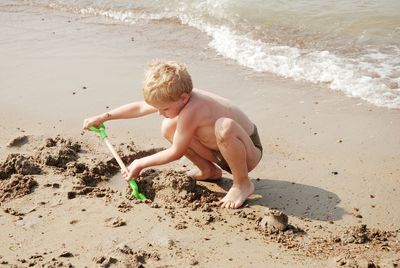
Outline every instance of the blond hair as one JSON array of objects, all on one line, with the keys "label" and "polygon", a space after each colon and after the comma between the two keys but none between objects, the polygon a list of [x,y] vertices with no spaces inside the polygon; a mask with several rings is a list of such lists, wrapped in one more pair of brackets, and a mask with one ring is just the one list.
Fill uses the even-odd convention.
[{"label": "blond hair", "polygon": [[145,75],[143,83],[143,95],[146,102],[150,104],[155,103],[173,102],[178,100],[182,93],[186,93],[190,94],[193,88],[191,77],[187,70],[185,65],[172,61],[166,61],[156,60],[151,63]]}]

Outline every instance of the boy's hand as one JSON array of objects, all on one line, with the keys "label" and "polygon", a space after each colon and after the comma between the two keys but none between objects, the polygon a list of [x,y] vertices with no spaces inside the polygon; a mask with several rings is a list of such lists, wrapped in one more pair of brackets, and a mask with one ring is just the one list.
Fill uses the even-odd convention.
[{"label": "boy's hand", "polygon": [[104,117],[106,116],[102,115],[97,115],[99,116],[89,117],[91,118],[86,118],[83,123],[83,129],[86,130],[91,126],[99,127],[99,125],[105,121],[106,121]]},{"label": "boy's hand", "polygon": [[140,159],[136,160],[135,160],[129,165],[128,169],[129,173],[125,172],[127,171],[122,170],[122,172],[124,179],[128,181],[132,178],[136,178],[140,175],[140,171],[143,169],[140,164]]}]

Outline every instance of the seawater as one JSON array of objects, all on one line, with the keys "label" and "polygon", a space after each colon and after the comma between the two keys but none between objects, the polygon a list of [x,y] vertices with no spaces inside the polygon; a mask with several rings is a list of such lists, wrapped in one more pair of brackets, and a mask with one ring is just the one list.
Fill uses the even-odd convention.
[{"label": "seawater", "polygon": [[212,38],[209,45],[221,55],[258,72],[269,72],[292,79],[325,84],[331,89],[343,91],[346,95],[363,99],[377,106],[400,109],[400,0],[373,1],[369,0],[293,0],[190,0],[186,1],[168,0],[140,0],[136,1],[120,0],[15,0],[18,4],[37,5],[93,16],[106,17],[121,23],[134,23],[145,20],[174,21],[197,29]]}]

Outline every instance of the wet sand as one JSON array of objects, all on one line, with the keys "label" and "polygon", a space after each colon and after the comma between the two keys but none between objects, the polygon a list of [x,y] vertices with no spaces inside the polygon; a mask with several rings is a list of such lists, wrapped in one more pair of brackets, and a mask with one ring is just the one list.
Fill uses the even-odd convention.
[{"label": "wet sand", "polygon": [[[320,86],[287,80],[263,73],[256,74],[218,56],[207,47],[208,40],[191,29],[170,22],[138,25],[110,25],[109,20],[99,24],[86,17],[37,8],[2,7],[0,19],[0,90],[2,94],[0,101],[0,229],[0,264],[7,266],[141,267],[186,267],[190,266],[207,267],[252,267],[271,266],[275,267],[368,266],[395,267],[399,265],[400,213],[398,209],[400,176],[400,111],[377,108],[359,100],[349,98]],[[166,58],[186,62],[191,73],[196,87],[213,91],[231,99],[250,115],[259,129],[265,153],[260,165],[250,174],[256,187],[256,192],[240,210],[224,210],[214,204],[229,188],[232,182],[229,173],[216,183],[194,181],[181,173],[191,167],[187,160],[148,170],[138,179],[139,187],[151,200],[141,203],[130,197],[128,187],[119,174],[119,168],[102,143],[93,133],[82,133],[81,124],[85,117],[106,111],[130,101],[140,99],[140,84],[146,64],[154,58]],[[143,119],[114,121],[107,124],[110,138],[126,163],[169,145],[158,136],[161,119],[155,115]],[[188,42],[176,43],[183,38]]]}]

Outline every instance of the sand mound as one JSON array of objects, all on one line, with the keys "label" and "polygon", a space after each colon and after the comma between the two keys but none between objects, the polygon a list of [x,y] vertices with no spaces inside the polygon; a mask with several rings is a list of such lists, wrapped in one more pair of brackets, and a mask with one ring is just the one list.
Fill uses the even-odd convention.
[{"label": "sand mound", "polygon": [[[210,203],[218,200],[217,196],[212,192],[207,189],[196,184],[196,180],[186,175],[185,173],[172,170],[167,170],[161,171],[153,169],[149,169],[143,173],[138,180],[138,184],[141,191],[151,200],[157,205],[165,207],[173,206],[186,207],[194,207],[194,208],[203,206],[207,203]],[[130,196],[130,189],[126,194]]]},{"label": "sand mound", "polygon": [[96,186],[98,182],[102,181],[107,180],[118,172],[118,165],[112,161],[96,161],[89,164],[85,163],[77,162],[71,162],[66,165],[67,169],[66,174],[75,177],[80,181],[76,182],[80,185],[90,186],[92,187]]},{"label": "sand mound", "polygon": [[93,258],[94,262],[101,267],[110,267],[113,265],[120,267],[129,267],[133,268],[146,267],[155,267],[155,264],[158,268],[163,266],[156,265],[161,259],[159,253],[154,250],[150,252],[145,250],[140,250],[136,251],[132,250],[129,246],[125,245],[118,245],[116,249],[112,254],[112,256],[101,256]]},{"label": "sand mound", "polygon": [[34,188],[38,185],[36,181],[34,180],[32,176],[12,175],[11,179],[6,180],[4,181],[0,181],[0,202],[5,202],[12,199],[24,196],[32,192]]},{"label": "sand mound", "polygon": [[[81,144],[68,139],[64,139],[60,137],[56,137],[55,139],[49,138],[45,139],[42,145],[33,149],[32,155],[26,155],[18,153],[13,153],[9,154],[4,162],[0,163],[0,179],[4,180],[1,184],[0,202],[3,202],[26,195],[32,192],[34,188],[38,183],[29,175],[39,175],[39,174],[51,172],[52,168],[61,168],[63,173],[67,166],[72,164],[78,171],[83,170],[82,165],[75,162],[78,158],[78,153],[81,149]],[[9,146],[20,146],[30,141],[26,135],[21,137],[18,137],[9,142]]]},{"label": "sand mound", "polygon": [[27,175],[31,175],[40,174],[41,170],[40,166],[36,163],[32,157],[28,157],[20,154],[10,154],[3,163],[0,163],[0,179],[7,179],[13,174]]},{"label": "sand mound", "polygon": [[44,145],[39,148],[35,155],[36,161],[45,165],[50,166],[66,169],[67,164],[78,159],[78,154],[81,150],[81,146],[78,142],[74,142],[69,139],[65,139],[58,136],[54,139],[50,138],[45,139]]},{"label": "sand mound", "polygon": [[349,244],[363,244],[367,243],[378,244],[383,244],[391,238],[395,238],[397,236],[396,232],[383,231],[378,229],[371,229],[367,228],[367,225],[363,224],[359,226],[353,226],[347,229],[342,236],[338,237],[334,237],[332,240],[337,243],[344,245]]},{"label": "sand mound", "polygon": [[156,262],[160,260],[159,254],[155,252],[149,252],[142,250],[138,250],[140,251],[132,252],[128,252],[127,255],[128,255],[124,261],[125,267],[145,267],[143,266],[151,261]]},{"label": "sand mound", "polygon": [[266,229],[273,232],[274,231],[285,231],[288,227],[288,216],[282,212],[277,210],[268,210],[266,214],[262,219],[259,224],[262,229]]}]

